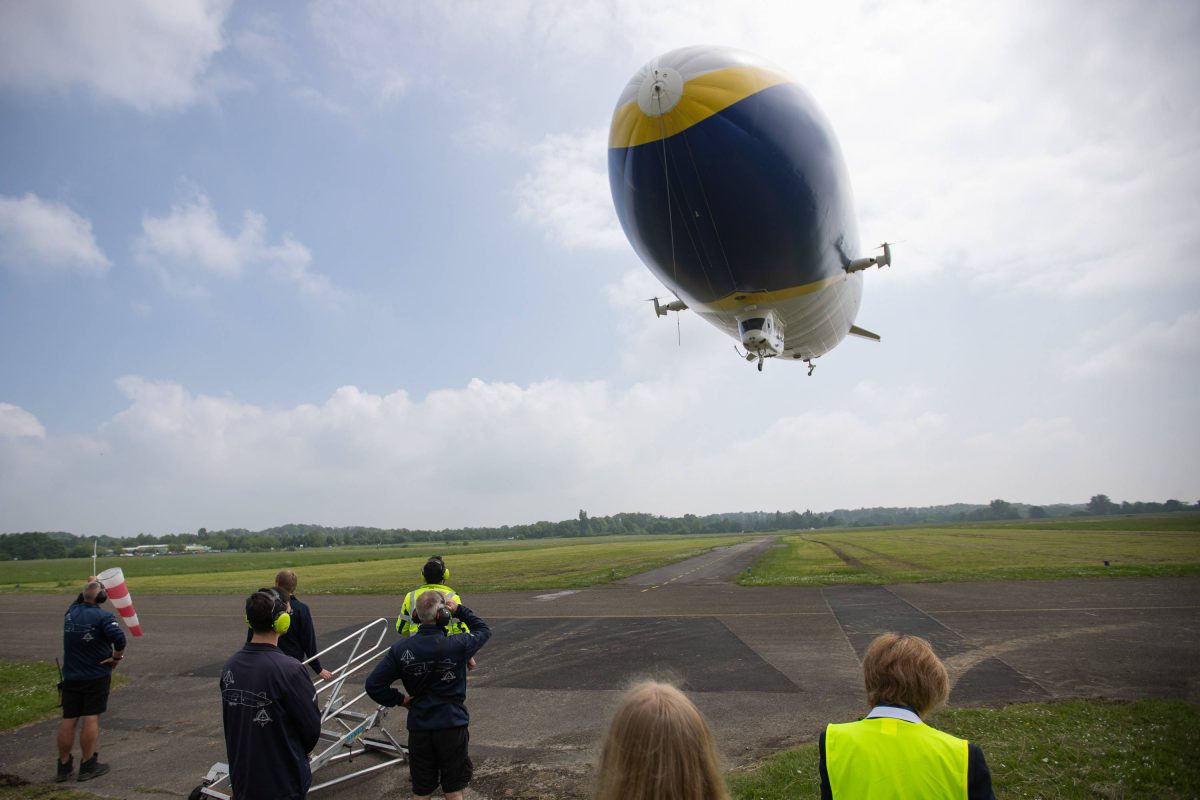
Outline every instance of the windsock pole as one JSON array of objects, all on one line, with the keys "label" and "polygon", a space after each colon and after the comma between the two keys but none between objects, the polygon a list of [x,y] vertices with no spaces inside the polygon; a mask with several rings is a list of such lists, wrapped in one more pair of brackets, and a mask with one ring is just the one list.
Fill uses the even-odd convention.
[{"label": "windsock pole", "polygon": [[97,541],[98,540],[94,539],[93,544],[93,566],[92,575],[97,575],[96,569],[97,565]]}]

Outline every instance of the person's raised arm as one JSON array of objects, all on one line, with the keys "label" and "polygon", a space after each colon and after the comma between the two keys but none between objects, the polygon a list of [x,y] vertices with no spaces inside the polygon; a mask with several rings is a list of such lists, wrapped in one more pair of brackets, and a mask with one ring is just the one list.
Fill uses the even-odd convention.
[{"label": "person's raised arm", "polygon": [[455,617],[468,625],[470,633],[457,634],[451,638],[455,640],[463,640],[465,656],[469,658],[485,645],[491,635],[491,631],[486,622],[465,606],[451,601],[445,605]]}]

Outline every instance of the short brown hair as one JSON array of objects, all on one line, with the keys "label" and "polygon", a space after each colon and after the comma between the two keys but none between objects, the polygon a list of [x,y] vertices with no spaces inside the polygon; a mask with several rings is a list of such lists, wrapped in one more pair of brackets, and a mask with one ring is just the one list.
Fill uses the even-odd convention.
[{"label": "short brown hair", "polygon": [[285,590],[289,596],[294,595],[298,580],[294,571],[290,569],[283,569],[277,573],[275,580],[276,587]]},{"label": "short brown hair", "polygon": [[864,656],[862,665],[868,704],[872,706],[881,704],[900,705],[912,708],[922,717],[936,710],[946,703],[949,695],[949,677],[944,665],[934,652],[929,642],[921,637],[888,632],[879,636],[870,644]]},{"label": "short brown hair", "polygon": [[604,743],[598,773],[597,800],[655,800],[659,798],[677,798],[681,800],[727,800],[728,796],[722,775],[714,737],[699,710],[680,690],[668,684],[650,681],[636,685],[624,695],[614,716]]}]

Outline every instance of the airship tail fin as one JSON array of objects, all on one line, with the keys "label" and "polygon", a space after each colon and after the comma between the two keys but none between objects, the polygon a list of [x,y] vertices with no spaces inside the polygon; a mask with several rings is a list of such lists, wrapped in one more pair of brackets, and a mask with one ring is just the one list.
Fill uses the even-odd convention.
[{"label": "airship tail fin", "polygon": [[849,330],[849,334],[875,341],[881,341],[881,336],[877,334],[857,326],[858,325],[852,325]]}]

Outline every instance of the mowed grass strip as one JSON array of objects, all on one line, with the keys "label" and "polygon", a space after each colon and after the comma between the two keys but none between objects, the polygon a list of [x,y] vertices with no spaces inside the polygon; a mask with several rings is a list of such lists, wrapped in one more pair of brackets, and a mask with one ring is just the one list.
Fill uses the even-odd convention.
[{"label": "mowed grass strip", "polygon": [[[0,732],[61,714],[57,684],[60,678],[57,665],[47,661],[25,662],[0,661]],[[126,682],[126,677],[115,671],[112,678],[112,688],[115,689]]]},{"label": "mowed grass strip", "polygon": [[2,661],[0,665],[0,730],[7,730],[30,722],[47,718],[59,712],[58,705],[59,699],[57,687],[59,675],[56,664],[44,661],[32,662],[12,662]]},{"label": "mowed grass strip", "polygon": [[[498,545],[474,548],[440,547],[388,551],[389,558],[363,558],[362,552],[345,552],[339,562],[327,558],[338,549],[323,552],[324,558],[295,564],[290,551],[271,554],[228,554],[107,559],[97,567],[121,565],[133,593],[238,594],[257,586],[272,584],[276,570],[289,565],[300,571],[302,594],[394,594],[420,584],[422,567],[430,554],[443,554],[452,573],[447,583],[464,594],[482,592],[578,588],[609,582],[703,554],[711,549],[747,540],[745,536],[696,537],[604,537],[555,541],[534,547],[523,541],[506,548]],[[73,559],[60,561],[60,570],[43,581],[19,580],[21,591],[61,591],[64,586],[73,587],[85,579],[91,568],[90,560]],[[84,573],[76,579],[65,570],[76,573],[82,566]],[[15,582],[2,588],[16,591]],[[173,562],[161,570],[160,562]]]},{"label": "mowed grass strip", "polygon": [[1121,521],[1124,527],[1088,530],[1053,527],[1016,527],[1012,525],[964,528],[952,527],[809,531],[781,537],[785,547],[769,549],[738,582],[744,585],[829,585],[845,583],[894,583],[948,581],[1051,579],[1087,577],[1200,575],[1200,517],[1190,516],[1187,529],[1157,528],[1152,523],[1147,530],[1130,530],[1136,519]]},{"label": "mowed grass strip", "polygon": [[[188,575],[198,571],[221,572],[240,570],[272,571],[284,567],[301,569],[313,565],[386,560],[401,558],[422,559],[434,554],[450,555],[525,549],[540,549],[579,539],[501,540],[470,544],[441,542],[382,545],[357,545],[328,548],[296,548],[259,552],[234,552],[128,557],[102,557],[97,564],[98,571],[116,565],[141,575]],[[0,591],[14,589],[19,582],[22,586],[59,582],[59,587],[74,586],[82,566],[85,579],[92,569],[91,557],[0,562]],[[610,541],[636,537],[599,537],[596,541]],[[203,559],[201,567],[191,561],[196,558]]]},{"label": "mowed grass strip", "polygon": [[[935,727],[982,746],[998,797],[1050,798],[1058,800],[1157,798],[1163,800],[1182,800],[1200,796],[1200,722],[1200,709],[1183,701],[1155,699],[1126,702],[1083,700],[1015,705],[1001,710],[955,709],[941,711],[928,721]],[[727,779],[735,800],[774,800],[819,798],[818,748],[816,742],[772,757],[749,768],[732,771]]]}]

